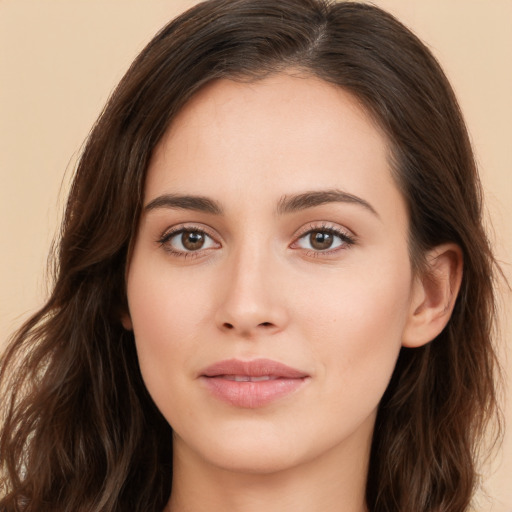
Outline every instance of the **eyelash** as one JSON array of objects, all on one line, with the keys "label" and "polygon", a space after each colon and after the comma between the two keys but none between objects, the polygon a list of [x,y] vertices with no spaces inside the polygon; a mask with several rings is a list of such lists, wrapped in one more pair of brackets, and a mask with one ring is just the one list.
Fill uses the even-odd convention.
[{"label": "eyelash", "polygon": [[[340,245],[332,249],[321,250],[307,249],[303,248],[306,255],[310,257],[319,257],[334,254],[341,250],[345,250],[356,243],[356,237],[334,226],[323,224],[321,226],[310,224],[303,231],[296,235],[295,240],[289,247],[298,248],[298,243],[306,237],[314,232],[330,234],[337,238],[341,241]],[[191,225],[179,225],[165,232],[157,241],[160,246],[167,252],[173,256],[184,258],[197,258],[210,249],[210,247],[203,249],[199,249],[196,251],[188,251],[176,250],[169,242],[175,237],[186,232],[193,233],[197,233],[207,237],[216,243],[214,237],[203,227]]]},{"label": "eyelash", "polygon": [[311,223],[302,231],[297,235],[295,240],[292,245],[292,247],[298,245],[299,241],[316,232],[330,234],[340,239],[340,245],[336,247],[323,250],[303,249],[308,257],[323,257],[336,254],[340,251],[348,249],[355,244],[357,240],[355,236],[337,227],[323,223],[320,226],[316,224]]},{"label": "eyelash", "polygon": [[157,241],[164,250],[173,256],[185,258],[195,258],[200,256],[202,252],[210,248],[194,251],[183,251],[174,249],[170,243],[171,239],[186,232],[202,234],[212,240],[215,238],[203,227],[191,225],[180,225],[166,231]]}]

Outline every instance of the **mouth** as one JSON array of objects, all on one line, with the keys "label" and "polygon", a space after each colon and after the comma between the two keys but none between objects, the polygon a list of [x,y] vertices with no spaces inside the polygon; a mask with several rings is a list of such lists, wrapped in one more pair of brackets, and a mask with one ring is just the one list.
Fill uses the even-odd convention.
[{"label": "mouth", "polygon": [[235,359],[230,359],[213,364],[202,371],[199,377],[202,382],[214,397],[233,406],[243,408],[259,408],[283,398],[300,389],[310,377],[307,373],[275,361],[267,359],[258,359],[250,361],[243,361]]},{"label": "mouth", "polygon": [[228,380],[238,382],[259,382],[277,379],[281,377],[271,376],[260,376],[260,377],[244,375],[224,375],[222,376],[218,376]]}]

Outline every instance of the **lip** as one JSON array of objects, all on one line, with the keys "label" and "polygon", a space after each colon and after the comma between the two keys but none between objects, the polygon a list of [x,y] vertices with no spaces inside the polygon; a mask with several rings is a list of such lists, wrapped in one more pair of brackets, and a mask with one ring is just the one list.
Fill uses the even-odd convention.
[{"label": "lip", "polygon": [[244,361],[236,359],[230,359],[215,363],[201,371],[199,377],[201,381],[216,398],[233,406],[243,408],[255,408],[262,407],[288,395],[294,392],[303,386],[310,376],[307,373],[270,359],[257,359],[249,361]]}]

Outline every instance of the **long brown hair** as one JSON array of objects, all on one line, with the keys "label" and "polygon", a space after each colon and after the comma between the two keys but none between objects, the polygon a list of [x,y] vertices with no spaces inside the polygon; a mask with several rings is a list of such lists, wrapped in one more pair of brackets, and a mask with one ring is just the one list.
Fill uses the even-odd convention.
[{"label": "long brown hair", "polygon": [[366,495],[370,512],[461,512],[467,509],[476,483],[475,450],[495,407],[495,355],[490,338],[495,317],[493,287],[494,260],[482,224],[481,190],[468,136],[455,96],[438,63],[420,40],[389,14],[373,6],[349,2],[336,3],[320,0],[211,0],[195,6],[162,29],[136,59],[116,89],[92,131],[79,162],[67,205],[57,256],[55,284],[47,304],[17,332],[3,356],[0,376],[3,429],[0,438],[0,510],[5,511],[103,511],[161,512],[171,492],[172,460],[172,431],[149,397],[140,374],[132,333],[122,328],[120,317],[126,309],[125,266],[139,218],[145,174],[152,151],[183,104],[205,84],[220,77],[251,81],[293,66],[328,81],[354,94],[389,139],[393,173],[410,210],[410,259],[420,272],[424,251],[447,241],[458,243],[463,252],[465,276],[449,326],[434,340],[423,348],[402,349],[393,377],[380,405],[374,433]]}]

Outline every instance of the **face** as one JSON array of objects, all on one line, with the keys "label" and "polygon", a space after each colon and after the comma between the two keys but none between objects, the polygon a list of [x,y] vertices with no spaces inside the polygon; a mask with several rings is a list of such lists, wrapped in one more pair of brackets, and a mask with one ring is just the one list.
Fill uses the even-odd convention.
[{"label": "face", "polygon": [[367,454],[378,404],[393,371],[410,313],[413,282],[408,252],[408,220],[405,204],[391,176],[386,139],[350,94],[318,79],[280,74],[250,84],[221,80],[208,85],[189,102],[174,121],[153,155],[146,181],[143,212],[127,276],[129,312],[123,323],[134,331],[141,370],[151,396],[174,430],[174,453],[197,458],[218,468],[267,473],[330,457],[358,460]]}]

